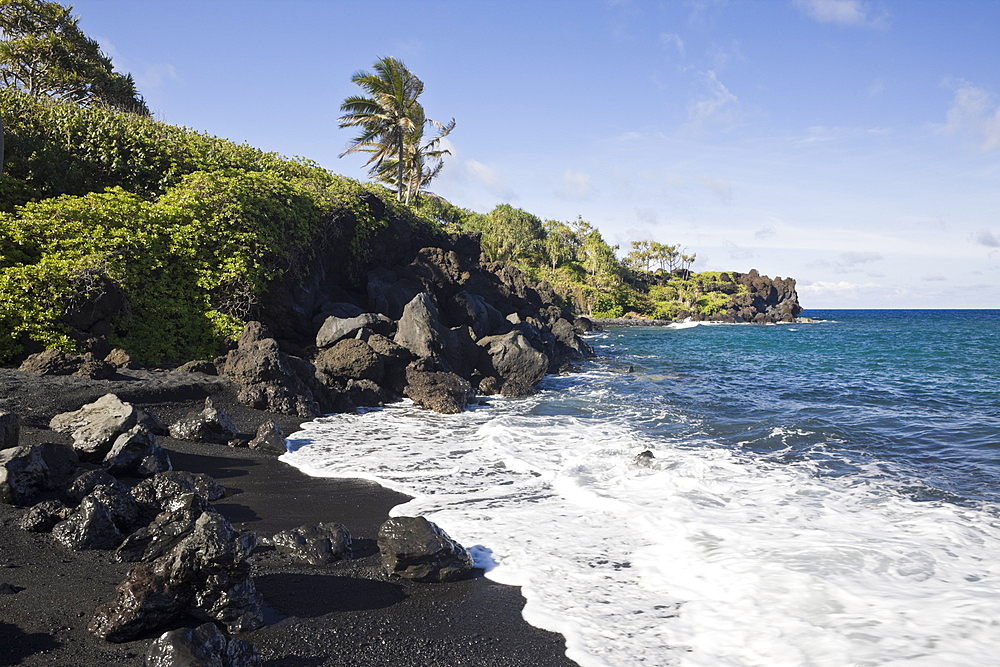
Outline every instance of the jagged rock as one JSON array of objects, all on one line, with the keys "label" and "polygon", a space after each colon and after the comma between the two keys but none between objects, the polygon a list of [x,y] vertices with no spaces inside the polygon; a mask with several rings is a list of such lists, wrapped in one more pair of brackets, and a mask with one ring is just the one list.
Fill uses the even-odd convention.
[{"label": "jagged rock", "polygon": [[0,451],[0,502],[17,505],[31,505],[40,492],[62,487],[78,467],[79,461],[74,451],[67,446],[50,443],[43,443],[38,445],[13,447]]},{"label": "jagged rock", "polygon": [[199,412],[194,412],[170,426],[169,430],[171,437],[178,439],[225,444],[236,437],[237,432],[228,414],[217,409],[211,397],[206,397],[203,409]]},{"label": "jagged rock", "polygon": [[461,291],[449,299],[445,307],[446,315],[454,324],[470,326],[478,339],[485,336],[503,333],[509,328],[509,324],[501,313],[481,296],[465,291]]},{"label": "jagged rock", "polygon": [[435,524],[422,517],[396,517],[388,520],[380,527],[377,540],[384,569],[389,574],[426,582],[452,581],[470,576],[474,567],[471,556],[467,550],[451,538]]},{"label": "jagged rock", "polygon": [[652,451],[648,450],[644,450],[635,456],[634,461],[637,465],[645,467],[651,467],[655,461],[655,457]]},{"label": "jagged rock", "polygon": [[574,361],[593,356],[594,352],[590,345],[579,337],[576,326],[560,316],[551,326],[551,331],[561,349],[560,361]]},{"label": "jagged rock", "polygon": [[595,331],[595,325],[589,318],[581,316],[575,318],[573,322],[574,328],[578,334],[583,334]]},{"label": "jagged rock", "polygon": [[159,472],[170,471],[172,467],[168,453],[158,443],[156,437],[142,425],[137,425],[118,437],[104,460],[104,465],[113,476],[148,477]]},{"label": "jagged rock", "polygon": [[112,642],[130,641],[173,622],[182,612],[203,620],[223,623],[229,632],[243,632],[263,626],[262,600],[254,585],[246,559],[256,543],[252,535],[239,536],[226,519],[216,512],[204,512],[197,518],[194,528],[168,552],[148,563],[143,563],[134,567],[116,589],[114,599],[97,609],[88,627],[97,636]]},{"label": "jagged rock", "polygon": [[20,417],[12,413],[0,413],[0,451],[18,446],[20,434]]},{"label": "jagged rock", "polygon": [[384,335],[392,335],[393,323],[388,317],[380,314],[364,313],[355,317],[343,318],[330,315],[325,321],[316,336],[316,348],[325,348],[335,344],[340,340],[354,337],[359,330],[366,328],[374,332]]},{"label": "jagged rock", "polygon": [[412,281],[402,280],[391,270],[381,268],[368,273],[367,280],[367,291],[369,304],[372,310],[397,320],[401,317],[407,304],[411,302],[414,297],[421,292],[420,286]]},{"label": "jagged rock", "polygon": [[272,419],[261,424],[255,437],[249,442],[248,447],[254,450],[279,454],[283,454],[287,452],[287,442],[282,430]]},{"label": "jagged rock", "polygon": [[217,370],[213,361],[207,360],[193,360],[186,362],[177,368],[172,372],[179,373],[201,373],[209,375],[217,375]]},{"label": "jagged rock", "polygon": [[441,413],[452,414],[463,411],[469,402],[474,396],[474,392],[469,382],[453,373],[442,371],[427,371],[419,370],[411,366],[406,369],[406,395],[418,405]]},{"label": "jagged rock", "polygon": [[365,341],[373,350],[384,358],[387,364],[406,364],[414,359],[413,354],[406,348],[396,343],[392,340],[380,334],[373,333]]},{"label": "jagged rock", "polygon": [[164,436],[169,435],[169,430],[167,426],[163,424],[155,414],[139,409],[137,416],[137,424],[145,427],[150,432],[158,436]]},{"label": "jagged rock", "polygon": [[58,500],[47,500],[33,506],[18,520],[17,525],[20,529],[30,532],[46,533],[50,532],[56,524],[68,518],[73,510]]},{"label": "jagged rock", "polygon": [[478,384],[478,390],[480,394],[487,396],[494,395],[500,393],[500,389],[502,382],[501,380],[494,376],[486,376],[480,378]]},{"label": "jagged rock", "polygon": [[73,376],[94,379],[108,379],[114,377],[117,373],[117,368],[114,364],[103,359],[99,359],[89,352],[84,354],[77,367],[72,374]]},{"label": "jagged rock", "polygon": [[101,461],[119,435],[132,428],[137,422],[138,412],[134,406],[119,399],[113,394],[106,394],[95,402],[85,405],[78,410],[57,415],[50,420],[50,428],[57,431],[71,433],[73,438],[73,446],[82,460],[89,461]]},{"label": "jagged rock", "polygon": [[191,502],[189,509],[176,509],[158,514],[150,524],[131,533],[119,546],[116,551],[117,558],[123,562],[148,562],[160,557],[172,549],[188,534],[194,529],[197,520],[203,512],[193,493],[186,496]]},{"label": "jagged rock", "polygon": [[206,473],[194,473],[187,471],[169,471],[159,473],[159,479],[175,482],[196,492],[208,501],[214,501],[225,497],[226,489],[211,476]]},{"label": "jagged rock", "polygon": [[91,632],[101,638],[111,642],[123,642],[133,640],[171,623],[188,607],[192,597],[189,587],[175,585],[171,578],[172,558],[167,554],[148,563],[143,563],[133,568],[116,588],[113,601],[98,608],[87,627]]},{"label": "jagged rock", "polygon": [[81,503],[88,498],[98,501],[106,507],[113,521],[123,535],[128,535],[140,524],[141,508],[129,489],[124,484],[106,484],[96,486],[90,494],[83,499]]},{"label": "jagged rock", "polygon": [[356,407],[369,406],[380,406],[398,400],[399,396],[395,394],[390,390],[370,380],[364,379],[355,380],[351,379],[344,383],[342,391],[343,395]]},{"label": "jagged rock", "polygon": [[128,492],[128,488],[104,469],[96,469],[79,471],[65,489],[64,496],[73,503],[77,504],[98,486],[109,485],[118,487],[125,492]]},{"label": "jagged rock", "polygon": [[134,370],[140,367],[138,363],[134,361],[126,351],[120,348],[115,348],[106,355],[105,360],[120,369],[125,369]]},{"label": "jagged rock", "polygon": [[20,446],[0,451],[0,501],[9,504],[25,506],[31,504],[39,493],[47,488],[48,470],[42,457],[40,448],[36,446]]},{"label": "jagged rock", "polygon": [[398,323],[394,342],[408,349],[418,358],[438,358],[447,342],[449,330],[441,324],[439,314],[430,296],[424,292],[415,296],[406,306]]},{"label": "jagged rock", "polygon": [[214,623],[206,623],[193,629],[179,629],[166,632],[152,642],[147,651],[144,663],[146,667],[258,667],[262,664],[260,656],[251,644],[243,640],[227,639]]},{"label": "jagged rock", "polygon": [[351,536],[345,527],[338,523],[321,523],[314,526],[306,525],[293,529],[282,531],[274,535],[270,541],[276,550],[289,554],[301,561],[314,565],[324,565],[350,556],[351,544]]},{"label": "jagged rock", "polygon": [[146,514],[153,517],[162,512],[196,508],[202,511],[208,507],[206,497],[198,490],[196,481],[171,471],[159,473],[143,480],[132,489],[132,495]]},{"label": "jagged rock", "polygon": [[315,365],[322,373],[336,378],[359,379],[367,379],[378,383],[384,378],[385,366],[384,358],[380,355],[366,342],[356,339],[343,339],[320,351],[315,360]]},{"label": "jagged rock", "polygon": [[57,349],[50,349],[28,356],[20,365],[19,370],[44,375],[71,375],[78,369],[83,360],[80,356],[67,354]]},{"label": "jagged rock", "polygon": [[84,498],[77,509],[65,520],[56,524],[52,530],[52,535],[57,542],[66,548],[77,551],[86,550],[111,550],[118,546],[124,537],[116,525],[108,507],[92,495]]},{"label": "jagged rock", "polygon": [[263,336],[267,333],[259,322],[250,322],[240,336],[237,348],[229,352],[221,366],[221,373],[229,377],[239,386],[238,399],[244,404],[257,409],[308,417],[320,416],[332,402],[321,382],[316,376],[316,368],[308,362],[281,352],[275,339]]},{"label": "jagged rock", "polygon": [[500,336],[490,336],[482,339],[477,343],[485,353],[482,364],[484,374],[499,377],[502,381],[500,392],[506,396],[518,397],[530,394],[534,385],[548,372],[550,359],[531,345],[526,337],[519,331],[513,331]]}]

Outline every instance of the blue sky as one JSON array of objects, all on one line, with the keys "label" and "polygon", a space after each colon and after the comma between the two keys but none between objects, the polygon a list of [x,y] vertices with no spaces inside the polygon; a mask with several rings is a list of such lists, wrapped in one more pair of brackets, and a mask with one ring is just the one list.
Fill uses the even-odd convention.
[{"label": "blue sky", "polygon": [[120,70],[132,73],[156,118],[284,154],[305,156],[338,173],[364,179],[361,157],[338,158],[353,134],[337,126],[340,101],[358,91],[349,78],[384,54],[399,58],[425,82],[424,105],[430,118],[458,121],[449,143],[453,154],[432,189],[458,205],[483,212],[504,201],[547,219],[571,220],[580,215],[625,249],[636,238],[681,244],[698,255],[697,269],[749,271],[795,278],[805,308],[1000,308],[1000,2],[942,1],[814,0],[647,2],[638,0],[434,1],[387,2],[176,0],[165,2],[79,0],[73,4],[85,32],[100,42]]}]

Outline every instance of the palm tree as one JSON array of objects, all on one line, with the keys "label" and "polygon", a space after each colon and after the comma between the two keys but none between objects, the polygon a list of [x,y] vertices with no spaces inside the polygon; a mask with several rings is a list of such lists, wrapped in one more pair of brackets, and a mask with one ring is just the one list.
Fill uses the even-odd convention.
[{"label": "palm tree", "polygon": [[[410,203],[440,172],[443,166],[443,156],[452,154],[448,149],[441,148],[441,142],[455,127],[454,119],[446,125],[429,119],[424,122],[438,128],[438,135],[426,143],[423,143],[423,128],[419,128],[408,137],[404,149],[403,187],[405,194],[405,202]],[[375,175],[376,179],[399,189],[398,178],[400,172],[398,168],[398,158],[386,158]],[[369,150],[376,148],[372,146]]]},{"label": "palm tree", "polygon": [[395,160],[397,192],[397,199],[402,201],[404,193],[407,139],[423,127],[426,121],[423,108],[416,100],[423,89],[423,83],[407,69],[401,61],[390,57],[382,57],[373,64],[374,74],[361,70],[354,74],[351,80],[365,91],[369,96],[358,95],[346,98],[339,109],[345,114],[339,118],[340,127],[361,127],[361,133],[341,156],[355,152],[370,152],[371,156],[364,166],[372,165],[369,173],[374,176],[378,175],[387,161]]}]

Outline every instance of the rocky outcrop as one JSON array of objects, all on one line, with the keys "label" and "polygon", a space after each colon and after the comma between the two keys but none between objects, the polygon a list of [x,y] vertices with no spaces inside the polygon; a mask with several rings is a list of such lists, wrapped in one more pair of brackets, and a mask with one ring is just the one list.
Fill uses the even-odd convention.
[{"label": "rocky outcrop", "polygon": [[204,512],[198,517],[192,530],[165,554],[133,568],[115,590],[114,599],[97,609],[88,627],[95,635],[112,642],[130,641],[173,622],[183,613],[202,620],[220,623],[230,632],[236,633],[255,629],[263,625],[262,600],[254,585],[246,558],[255,546],[255,539],[250,535],[240,536],[223,516],[213,512]]},{"label": "rocky outcrop", "polygon": [[227,444],[237,436],[237,431],[228,414],[216,408],[211,398],[207,396],[203,409],[198,412],[193,412],[170,426],[169,431],[172,438],[220,444]]},{"label": "rocky outcrop", "polygon": [[143,425],[139,424],[117,438],[104,460],[104,465],[112,475],[119,476],[148,477],[157,473],[171,470],[172,466],[168,454],[158,443],[156,436]]},{"label": "rocky outcrop", "polygon": [[75,452],[70,448],[63,445],[43,443],[39,445],[14,447],[0,451],[0,502],[23,506],[32,505],[39,495],[45,491],[61,489],[76,469],[79,461]]},{"label": "rocky outcrop", "polygon": [[214,623],[205,623],[193,629],[185,628],[166,632],[152,642],[147,650],[144,663],[146,667],[258,667],[263,664],[260,656],[249,642],[237,639],[228,639]]},{"label": "rocky outcrop", "polygon": [[448,536],[444,531],[424,517],[395,517],[384,522],[379,531],[377,541],[384,569],[388,574],[424,582],[437,582],[452,581],[468,577],[472,574],[474,566],[471,556],[466,549]]},{"label": "rocky outcrop", "polygon": [[330,410],[333,400],[329,393],[316,376],[315,367],[309,362],[281,351],[277,341],[271,337],[269,331],[260,322],[250,322],[238,340],[236,349],[232,350],[219,363],[219,371],[235,382],[239,388],[238,398],[242,403],[257,409],[306,417],[316,417]]},{"label": "rocky outcrop", "polygon": [[350,557],[351,549],[351,536],[345,527],[338,523],[321,523],[314,526],[308,525],[279,532],[270,539],[270,544],[278,551],[287,554],[300,561],[314,565],[325,565],[341,559]]},{"label": "rocky outcrop", "polygon": [[406,395],[418,405],[427,409],[446,414],[453,414],[463,411],[475,394],[474,390],[469,382],[454,373],[445,371],[426,371],[412,366],[406,369]]},{"label": "rocky outcrop", "polygon": [[287,441],[282,430],[273,420],[266,421],[259,427],[255,437],[247,444],[250,449],[281,455],[287,452]]},{"label": "rocky outcrop", "polygon": [[[773,279],[760,275],[756,269],[752,269],[747,273],[728,272],[720,274],[719,280],[722,287],[730,286],[731,290],[719,290],[733,295],[727,312],[705,318],[715,320],[764,324],[764,323],[791,322],[803,311],[799,304],[794,279],[777,277]],[[693,319],[703,319],[695,315]]]},{"label": "rocky outcrop", "polygon": [[85,405],[78,410],[57,415],[51,419],[49,426],[53,430],[72,434],[74,448],[83,461],[101,461],[107,455],[118,436],[135,426],[138,419],[138,412],[134,406],[119,399],[113,394],[107,394],[94,402]]}]

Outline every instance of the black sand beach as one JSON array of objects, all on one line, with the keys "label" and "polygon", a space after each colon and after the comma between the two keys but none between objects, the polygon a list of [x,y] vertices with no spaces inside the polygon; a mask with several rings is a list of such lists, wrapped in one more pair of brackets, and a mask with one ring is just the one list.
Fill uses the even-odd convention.
[{"label": "black sand beach", "polygon": [[[343,522],[354,538],[354,559],[327,566],[302,565],[272,550],[262,549],[251,556],[254,580],[266,602],[267,626],[238,636],[254,644],[268,666],[371,665],[569,665],[563,637],[527,625],[519,614],[525,603],[518,590],[479,578],[451,583],[429,584],[389,578],[381,572],[375,539],[378,527],[405,497],[366,481],[311,478],[271,456],[243,448],[188,442],[162,437],[159,443],[169,450],[174,469],[209,473],[230,491],[213,505],[238,529],[268,536],[280,530],[323,521]],[[57,545],[49,535],[24,532],[13,525],[24,510],[0,503],[0,593],[0,643],[0,665],[141,665],[151,638],[123,644],[104,643],[85,629],[96,606],[107,601],[129,568],[104,551],[71,552]],[[69,442],[68,436],[46,428],[51,417],[112,393],[158,416],[166,425],[200,407],[207,395],[231,415],[242,436],[250,438],[262,422],[273,418],[288,435],[295,431],[301,419],[257,411],[239,404],[229,380],[201,374],[158,371],[124,371],[111,381],[0,370],[0,410],[22,416],[21,443]]]}]

